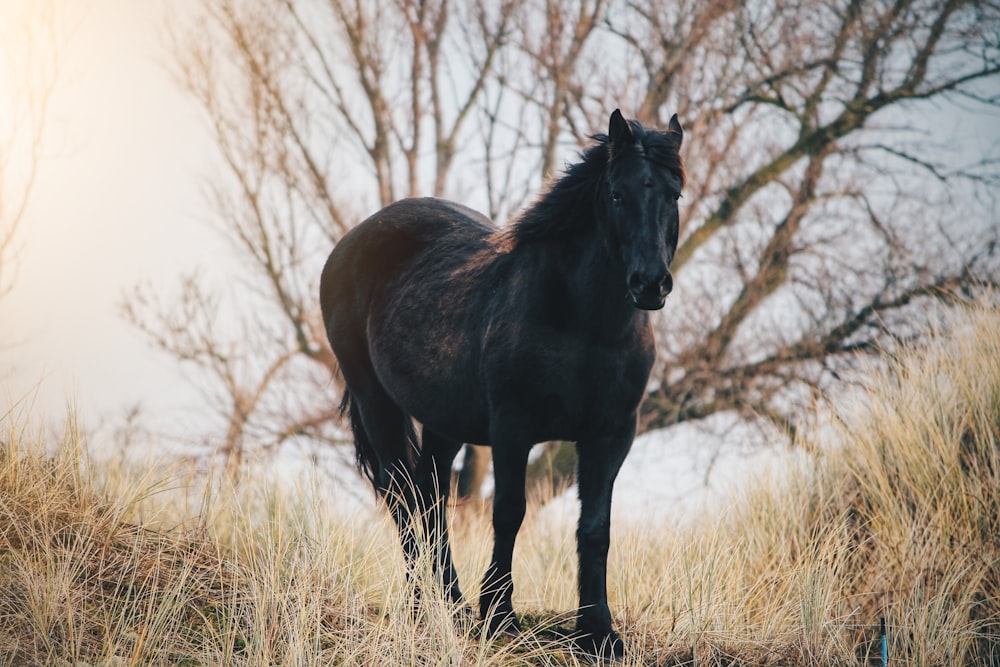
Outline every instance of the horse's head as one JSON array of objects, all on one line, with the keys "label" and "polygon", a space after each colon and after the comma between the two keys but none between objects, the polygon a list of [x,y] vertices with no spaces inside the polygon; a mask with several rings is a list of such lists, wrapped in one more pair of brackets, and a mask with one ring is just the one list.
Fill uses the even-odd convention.
[{"label": "horse's head", "polygon": [[669,267],[675,253],[679,235],[678,204],[684,181],[683,167],[679,155],[683,132],[676,115],[671,118],[668,131],[662,132],[644,129],[638,122],[625,120],[618,109],[610,117],[608,140],[610,154],[606,177],[608,233],[613,236],[610,246],[618,249],[620,262],[624,265],[628,294],[636,307],[648,310],[661,309],[673,286]]}]

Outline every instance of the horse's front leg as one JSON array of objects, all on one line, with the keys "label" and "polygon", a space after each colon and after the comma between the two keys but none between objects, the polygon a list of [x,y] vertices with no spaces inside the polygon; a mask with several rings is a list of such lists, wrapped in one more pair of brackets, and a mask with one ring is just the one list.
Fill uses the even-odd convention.
[{"label": "horse's front leg", "polygon": [[577,534],[579,565],[579,611],[577,620],[578,644],[587,652],[618,660],[623,656],[623,643],[612,627],[612,621],[607,599],[607,560],[610,541],[610,518],[613,483],[635,436],[635,421],[633,417],[627,424],[605,435],[583,439],[577,443],[578,459],[578,487],[581,504],[581,511]]},{"label": "horse's front leg", "polygon": [[513,585],[511,573],[514,544],[526,511],[525,483],[527,460],[531,445],[497,436],[492,443],[495,486],[493,509],[494,547],[490,563],[484,577],[479,601],[481,618],[487,622],[487,632],[491,635],[501,632],[515,632],[519,630],[519,624],[513,610],[512,599]]}]

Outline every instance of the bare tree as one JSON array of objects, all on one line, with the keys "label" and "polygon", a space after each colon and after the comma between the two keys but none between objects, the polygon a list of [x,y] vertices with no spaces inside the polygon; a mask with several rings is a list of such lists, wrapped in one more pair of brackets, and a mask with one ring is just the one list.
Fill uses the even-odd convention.
[{"label": "bare tree", "polygon": [[211,1],[198,21],[176,30],[178,80],[201,104],[215,135],[222,168],[210,185],[219,227],[245,262],[228,291],[210,292],[203,279],[187,277],[180,296],[162,300],[146,287],[131,295],[125,312],[160,347],[192,368],[219,407],[221,449],[236,463],[249,442],[272,446],[299,434],[320,442],[336,442],[337,373],[314,304],[321,263],[341,235],[373,210],[399,197],[423,194],[452,197],[485,210],[502,224],[618,106],[647,123],[661,123],[677,110],[685,127],[686,190],[681,244],[673,263],[676,291],[659,322],[659,361],[643,413],[643,429],[735,410],[794,430],[796,405],[852,364],[856,355],[914,333],[919,304],[997,280],[994,143],[972,158],[958,150],[948,110],[997,115],[1000,62],[1000,7],[988,2],[777,0],[755,3],[646,0],[509,0],[498,4],[475,0],[335,0],[325,3]]},{"label": "bare tree", "polygon": [[[770,418],[793,430],[793,391],[816,389],[856,352],[876,350],[888,337],[912,334],[913,302],[923,297],[944,295],[962,286],[996,279],[995,224],[964,225],[975,187],[995,182],[996,176],[983,171],[996,156],[984,155],[971,167],[954,163],[942,132],[953,132],[942,109],[960,102],[988,114],[997,114],[995,91],[1000,64],[997,5],[966,2],[829,2],[764,3],[702,10],[714,24],[705,31],[699,17],[679,12],[672,26],[654,22],[663,14],[638,7],[640,35],[619,30],[634,47],[649,33],[685,35],[679,40],[663,39],[657,52],[644,51],[646,92],[639,109],[656,117],[695,99],[688,166],[694,202],[685,221],[686,232],[674,261],[679,293],[685,294],[684,331],[675,327],[676,313],[662,327],[661,341],[667,341],[659,383],[644,406],[647,428],[730,409]],[[690,59],[697,77],[677,67],[677,41],[733,34],[733,48]],[[671,98],[659,95],[664,71],[671,73]]]}]

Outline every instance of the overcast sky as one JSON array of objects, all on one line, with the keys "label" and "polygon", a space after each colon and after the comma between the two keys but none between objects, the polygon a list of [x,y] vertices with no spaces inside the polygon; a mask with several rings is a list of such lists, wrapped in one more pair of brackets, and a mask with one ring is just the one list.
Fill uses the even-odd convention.
[{"label": "overcast sky", "polygon": [[[173,418],[175,408],[194,405],[197,399],[168,359],[159,355],[119,316],[117,306],[125,289],[143,280],[167,288],[179,273],[218,258],[222,245],[208,228],[200,181],[211,165],[212,150],[198,110],[171,81],[163,31],[164,3],[160,0],[54,0],[63,25],[77,26],[60,47],[60,78],[47,121],[44,156],[27,216],[19,235],[19,261],[14,290],[0,304],[0,409],[27,396],[35,400],[34,414],[58,421],[71,401],[90,425],[116,420],[129,405],[141,404],[155,418]],[[12,56],[28,49],[19,17],[33,0],[0,0],[1,78]]]}]

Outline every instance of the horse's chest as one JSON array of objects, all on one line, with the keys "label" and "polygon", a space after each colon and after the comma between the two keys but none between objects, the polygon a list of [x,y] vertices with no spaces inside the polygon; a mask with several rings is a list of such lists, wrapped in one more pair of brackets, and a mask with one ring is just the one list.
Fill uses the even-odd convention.
[{"label": "horse's chest", "polygon": [[623,412],[630,412],[636,408],[644,392],[652,362],[652,352],[634,347],[592,346],[574,363],[568,364],[565,370],[577,389],[578,405],[589,414],[591,410],[601,405]]},{"label": "horse's chest", "polygon": [[540,427],[542,439],[578,439],[583,434],[604,424],[615,424],[631,417],[638,406],[644,392],[653,358],[652,342],[644,339],[627,340],[617,344],[582,340],[570,340],[538,335],[534,338],[522,339],[518,348],[503,350],[491,357],[487,375],[494,378],[489,389],[493,404],[509,405],[529,416]]}]

